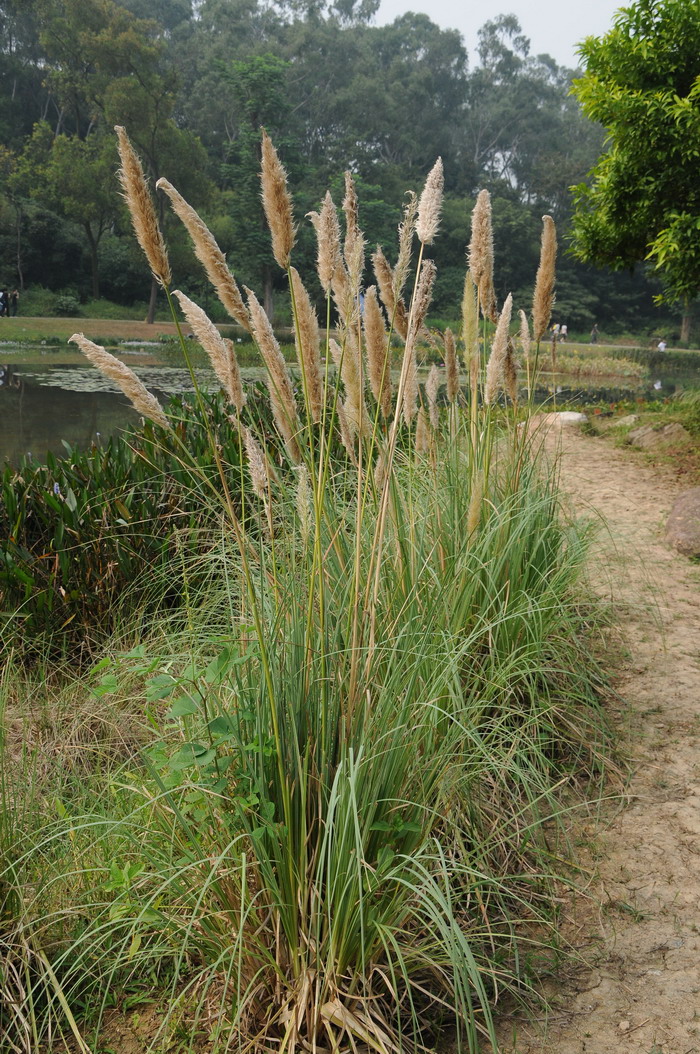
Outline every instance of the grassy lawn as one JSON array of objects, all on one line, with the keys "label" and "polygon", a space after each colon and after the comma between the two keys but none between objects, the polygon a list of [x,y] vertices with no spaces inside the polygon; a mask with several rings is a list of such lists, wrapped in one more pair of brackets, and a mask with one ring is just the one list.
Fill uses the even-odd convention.
[{"label": "grassy lawn", "polygon": [[[162,336],[176,336],[176,326],[173,322],[155,321],[152,325],[142,321],[103,319],[52,317],[16,317],[0,319],[0,341],[38,342],[59,339],[65,342],[74,332],[82,332],[93,341],[102,341],[111,338],[117,340],[156,341]],[[241,332],[241,327],[232,324],[220,326],[220,331],[226,335],[234,335]]]}]

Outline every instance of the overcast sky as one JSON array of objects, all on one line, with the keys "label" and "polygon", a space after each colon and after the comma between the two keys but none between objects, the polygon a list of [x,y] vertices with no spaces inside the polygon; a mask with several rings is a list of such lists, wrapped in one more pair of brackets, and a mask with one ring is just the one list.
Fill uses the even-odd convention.
[{"label": "overcast sky", "polygon": [[489,5],[469,0],[382,0],[376,20],[377,24],[384,24],[409,10],[427,13],[441,28],[456,28],[461,32],[469,53],[471,67],[477,63],[477,31],[486,21],[500,14],[515,14],[519,20],[524,34],[530,37],[532,54],[549,53],[561,65],[574,67],[578,64],[575,49],[578,42],[590,35],[601,36],[612,26],[614,13],[629,0],[489,0]]}]

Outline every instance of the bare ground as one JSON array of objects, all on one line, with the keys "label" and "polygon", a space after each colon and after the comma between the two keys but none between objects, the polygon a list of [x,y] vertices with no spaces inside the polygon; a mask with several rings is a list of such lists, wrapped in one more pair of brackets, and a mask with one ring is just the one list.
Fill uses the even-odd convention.
[{"label": "bare ground", "polygon": [[681,488],[672,469],[649,466],[641,456],[615,449],[610,441],[567,431],[561,439],[562,482],[577,507],[604,519],[594,566],[595,587],[614,600],[623,625],[626,653],[616,685],[622,700],[623,733],[628,736],[632,768],[625,801],[605,809],[602,831],[596,824],[579,833],[586,846],[582,862],[593,875],[587,890],[571,896],[564,910],[564,934],[578,954],[578,963],[568,967],[547,992],[551,1009],[546,1021],[505,1017],[500,1026],[501,1054],[697,1054],[700,1044],[700,567],[673,552],[663,538],[666,515]]}]

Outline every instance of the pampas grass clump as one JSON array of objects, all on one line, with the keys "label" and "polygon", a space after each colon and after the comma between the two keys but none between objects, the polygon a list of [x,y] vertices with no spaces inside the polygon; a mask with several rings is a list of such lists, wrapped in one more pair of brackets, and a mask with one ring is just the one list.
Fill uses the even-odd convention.
[{"label": "pampas grass clump", "polygon": [[[53,969],[61,979],[61,1005],[102,1006],[109,987],[157,975],[166,1012],[154,1042],[166,1044],[179,1022],[192,1050],[203,1033],[214,1050],[422,1051],[438,1042],[443,1023],[456,1031],[457,1045],[473,1053],[496,1044],[491,1008],[509,979],[519,987],[515,911],[545,927],[545,862],[557,856],[543,827],[557,811],[554,787],[563,779],[558,760],[590,759],[599,735],[592,670],[574,600],[585,546],[574,528],[562,521],[555,486],[531,459],[527,429],[518,429],[511,295],[496,315],[489,199],[483,191],[475,207],[461,339],[431,334],[426,326],[437,267],[426,254],[439,229],[443,167],[438,160],[420,197],[409,197],[399,228],[395,268],[380,248],[371,256],[377,284],[363,291],[365,243],[354,180],[348,174],[343,205],[344,235],[330,194],[310,218],[318,237],[318,271],[330,323],[322,335],[313,303],[292,261],[296,225],[284,168],[267,134],[262,135],[262,195],[275,259],[289,282],[301,385],[295,385],[264,310],[252,289],[238,302],[235,283],[201,220],[166,182],[162,183],[221,297],[252,334],[264,364],[275,428],[263,429],[244,395],[232,353],[200,308],[179,290],[173,293],[228,394],[243,458],[232,471],[213,431],[209,458],[220,475],[220,541],[212,548],[209,584],[189,603],[181,624],[173,621],[123,660],[149,696],[153,735],[145,760],[108,783],[116,815],[98,825],[73,823],[71,851],[91,853],[91,891],[74,938],[59,945]],[[445,376],[435,365],[422,385],[417,352],[427,343],[445,355]],[[479,315],[498,321],[488,365],[482,369]],[[553,283],[541,278],[535,339]],[[392,338],[403,342],[397,382],[392,384]],[[469,399],[460,397],[459,355],[469,373]],[[118,369],[74,337],[100,369]],[[504,388],[514,411],[504,415],[498,398]],[[169,276],[150,250],[169,296]],[[411,296],[404,292],[410,270],[417,276]],[[131,206],[142,210],[143,185]]]}]

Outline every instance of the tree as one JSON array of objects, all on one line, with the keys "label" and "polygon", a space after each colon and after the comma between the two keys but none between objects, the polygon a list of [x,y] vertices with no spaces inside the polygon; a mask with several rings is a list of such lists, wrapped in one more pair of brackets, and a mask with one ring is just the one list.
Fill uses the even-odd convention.
[{"label": "tree", "polygon": [[700,289],[700,182],[697,177],[700,154],[700,0],[641,0],[617,13],[614,28],[601,38],[589,37],[579,49],[587,67],[584,76],[575,82],[574,90],[587,116],[602,123],[607,130],[609,147],[591,171],[592,183],[575,187],[574,250],[582,260],[622,270],[649,259],[662,280],[665,300],[684,303],[683,342],[689,338],[689,305]]},{"label": "tree", "polygon": [[87,241],[90,261],[92,297],[99,298],[98,248],[102,237],[112,223],[119,207],[119,200],[115,175],[117,156],[113,138],[94,133],[84,140],[74,136],[54,136],[46,122],[38,122],[17,166],[17,179],[23,184],[26,196],[32,197],[81,228]]}]

